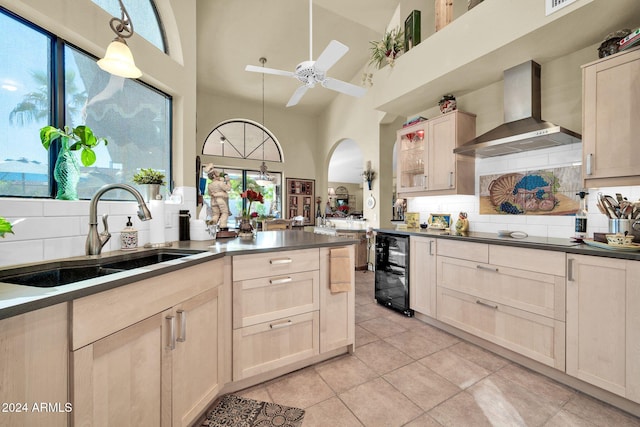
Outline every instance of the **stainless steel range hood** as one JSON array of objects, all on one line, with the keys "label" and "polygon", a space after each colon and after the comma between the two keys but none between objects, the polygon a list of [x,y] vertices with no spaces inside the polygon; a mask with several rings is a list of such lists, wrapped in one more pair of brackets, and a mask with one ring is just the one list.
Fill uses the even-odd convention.
[{"label": "stainless steel range hood", "polygon": [[459,147],[454,149],[454,153],[482,158],[498,156],[581,142],[581,135],[554,124],[541,119],[540,65],[533,61],[529,61],[504,71],[504,119],[505,123]]}]

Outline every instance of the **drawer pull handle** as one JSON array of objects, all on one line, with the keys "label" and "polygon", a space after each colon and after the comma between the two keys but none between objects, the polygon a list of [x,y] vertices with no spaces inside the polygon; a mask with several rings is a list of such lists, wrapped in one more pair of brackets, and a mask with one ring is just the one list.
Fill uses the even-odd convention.
[{"label": "drawer pull handle", "polygon": [[271,265],[286,264],[292,263],[292,259],[290,258],[281,258],[279,259],[272,259],[269,261]]},{"label": "drawer pull handle", "polygon": [[477,304],[488,307],[494,309],[498,310],[498,306],[487,303],[480,300],[476,300],[476,304]]},{"label": "drawer pull handle", "polygon": [[168,322],[169,334],[169,342],[166,349],[173,350],[175,349],[175,317],[173,316],[168,316],[165,318]]},{"label": "drawer pull handle", "polygon": [[271,324],[269,325],[271,329],[277,329],[291,326],[292,325],[292,321],[290,320],[288,320],[285,322],[275,324]]},{"label": "drawer pull handle", "polygon": [[292,281],[293,279],[290,277],[283,277],[285,278],[270,279],[270,284],[275,285],[287,283]]},{"label": "drawer pull handle", "polygon": [[181,309],[176,311],[176,312],[179,317],[180,330],[177,338],[176,341],[181,342],[185,342],[186,340],[186,311],[185,311]]},{"label": "drawer pull handle", "polygon": [[477,265],[477,269],[489,271],[493,272],[497,272],[499,271],[498,268],[493,267],[489,267],[481,265]]}]

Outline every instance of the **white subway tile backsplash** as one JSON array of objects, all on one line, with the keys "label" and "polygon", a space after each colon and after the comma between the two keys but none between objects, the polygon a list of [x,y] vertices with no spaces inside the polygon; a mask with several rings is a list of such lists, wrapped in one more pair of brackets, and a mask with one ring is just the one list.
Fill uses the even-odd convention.
[{"label": "white subway tile backsplash", "polygon": [[[3,266],[83,255],[85,250],[85,242],[89,226],[89,201],[66,201],[43,199],[0,198],[0,214],[11,221],[21,218],[27,218],[22,222],[14,226],[14,234],[7,234],[5,238],[0,240],[0,266]],[[103,249],[104,252],[120,250],[120,232],[126,225],[127,217],[131,216],[133,227],[138,230],[139,247],[149,242],[149,222],[140,221],[137,216],[138,205],[136,201],[126,202],[102,200],[98,203],[98,230],[103,231],[102,214],[108,214],[109,227],[112,237]],[[184,196],[181,204],[168,203],[165,207],[166,219],[165,238],[167,242],[179,240],[179,209],[189,209],[194,218],[196,210],[195,204],[196,198],[195,187],[178,187],[179,193]]]}]

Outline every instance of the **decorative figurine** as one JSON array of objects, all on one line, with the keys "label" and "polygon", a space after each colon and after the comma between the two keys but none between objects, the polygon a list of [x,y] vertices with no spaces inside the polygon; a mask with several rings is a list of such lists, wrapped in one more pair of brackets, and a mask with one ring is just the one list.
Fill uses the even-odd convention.
[{"label": "decorative figurine", "polygon": [[456,222],[455,226],[456,232],[460,233],[468,231],[469,225],[466,212],[461,212],[460,211],[458,220]]},{"label": "decorative figurine", "polygon": [[228,230],[227,221],[230,213],[229,206],[229,200],[228,193],[231,189],[231,185],[229,183],[229,176],[223,172],[218,173],[211,165],[208,171],[207,175],[211,182],[208,186],[208,192],[211,197],[211,209],[212,211],[211,224],[218,224],[219,230],[224,231]]}]

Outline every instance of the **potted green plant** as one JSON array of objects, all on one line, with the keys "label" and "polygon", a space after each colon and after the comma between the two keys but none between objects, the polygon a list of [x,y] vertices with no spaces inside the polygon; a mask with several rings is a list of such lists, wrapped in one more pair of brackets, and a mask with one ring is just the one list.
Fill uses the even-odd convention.
[{"label": "potted green plant", "polygon": [[83,125],[72,128],[66,126],[62,129],[51,126],[46,126],[40,129],[40,138],[43,146],[47,151],[56,140],[60,141],[60,147],[54,170],[54,177],[58,185],[56,198],[64,200],[77,200],[77,186],[79,179],[79,165],[74,154],[75,151],[81,150],[80,159],[83,165],[88,167],[94,164],[96,160],[96,153],[92,150],[102,142],[107,146],[108,142],[105,138],[96,137],[90,127]]},{"label": "potted green plant", "polygon": [[133,182],[137,184],[144,185],[146,189],[147,201],[153,200],[157,199],[160,193],[160,186],[165,185],[165,174],[161,171],[150,168],[141,168],[133,177]]},{"label": "potted green plant", "polygon": [[388,64],[392,67],[394,66],[396,57],[404,50],[404,31],[399,27],[397,27],[387,32],[386,31],[381,41],[370,41],[370,58],[369,65],[372,65],[379,69]]}]

